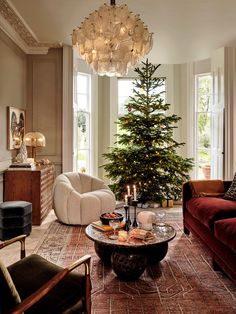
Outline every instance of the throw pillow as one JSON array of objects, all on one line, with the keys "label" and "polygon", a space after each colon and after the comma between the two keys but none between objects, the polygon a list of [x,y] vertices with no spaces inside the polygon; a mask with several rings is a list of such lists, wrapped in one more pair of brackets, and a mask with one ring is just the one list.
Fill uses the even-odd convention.
[{"label": "throw pillow", "polygon": [[233,179],[233,180],[229,188],[226,192],[224,197],[225,199],[236,200],[236,172]]},{"label": "throw pillow", "polygon": [[224,184],[222,180],[192,180],[191,182],[190,180],[190,185],[193,197],[198,197],[213,196],[215,197],[224,196],[225,191],[224,188]]},{"label": "throw pillow", "polygon": [[10,275],[7,268],[5,266],[0,259],[0,313],[5,313],[9,311],[9,309],[21,302],[21,300]]}]

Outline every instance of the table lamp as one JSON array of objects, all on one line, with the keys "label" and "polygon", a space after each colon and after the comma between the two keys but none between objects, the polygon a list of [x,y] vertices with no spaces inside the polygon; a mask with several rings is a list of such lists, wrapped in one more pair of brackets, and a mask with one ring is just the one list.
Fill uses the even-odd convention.
[{"label": "table lamp", "polygon": [[24,139],[25,145],[31,147],[31,156],[36,162],[36,149],[39,147],[45,147],[46,144],[45,137],[42,133],[38,132],[30,132],[26,134],[25,133]]}]

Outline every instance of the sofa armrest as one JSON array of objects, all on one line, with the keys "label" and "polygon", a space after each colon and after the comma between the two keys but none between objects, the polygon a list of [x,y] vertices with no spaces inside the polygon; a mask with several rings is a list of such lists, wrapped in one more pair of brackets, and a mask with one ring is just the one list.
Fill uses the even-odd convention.
[{"label": "sofa armrest", "polygon": [[183,183],[182,188],[182,206],[183,214],[186,210],[186,204],[188,200],[192,198],[192,192],[190,184],[190,181]]}]

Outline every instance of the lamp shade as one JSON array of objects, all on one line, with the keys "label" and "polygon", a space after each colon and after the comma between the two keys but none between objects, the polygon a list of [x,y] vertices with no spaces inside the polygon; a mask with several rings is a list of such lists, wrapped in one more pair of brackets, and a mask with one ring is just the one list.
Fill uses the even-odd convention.
[{"label": "lamp shade", "polygon": [[26,134],[25,134],[24,138],[24,142],[26,146],[37,147],[45,147],[46,143],[45,137],[42,133],[38,132],[30,132]]}]

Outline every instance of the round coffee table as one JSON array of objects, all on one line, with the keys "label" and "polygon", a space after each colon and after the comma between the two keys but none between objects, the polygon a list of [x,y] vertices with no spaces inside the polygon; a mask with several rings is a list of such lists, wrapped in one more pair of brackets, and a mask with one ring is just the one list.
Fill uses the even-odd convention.
[{"label": "round coffee table", "polygon": [[151,240],[147,241],[132,239],[129,238],[127,242],[121,242],[117,240],[113,240],[109,239],[109,235],[113,232],[106,232],[98,230],[90,224],[85,229],[86,236],[93,241],[96,253],[102,259],[104,263],[110,263],[117,276],[123,280],[134,280],[138,279],[145,269],[148,263],[155,263],[160,261],[166,256],[168,249],[168,242],[172,240],[176,234],[176,230],[171,226],[165,223],[165,229],[155,226],[153,231],[155,238]]}]

